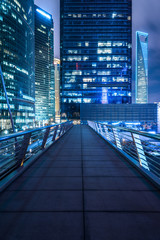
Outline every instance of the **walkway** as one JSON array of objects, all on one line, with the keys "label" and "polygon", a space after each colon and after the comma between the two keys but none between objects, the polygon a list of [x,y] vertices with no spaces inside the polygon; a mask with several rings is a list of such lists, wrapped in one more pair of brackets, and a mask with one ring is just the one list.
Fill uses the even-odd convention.
[{"label": "walkway", "polygon": [[124,159],[103,140],[87,126],[79,125],[74,127],[42,156],[20,177],[0,195],[0,239],[5,240],[123,240],[160,240],[160,193]]}]

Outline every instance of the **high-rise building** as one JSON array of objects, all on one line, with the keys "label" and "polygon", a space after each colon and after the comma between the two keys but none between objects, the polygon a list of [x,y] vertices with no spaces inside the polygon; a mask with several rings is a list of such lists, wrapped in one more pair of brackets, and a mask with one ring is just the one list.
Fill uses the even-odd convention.
[{"label": "high-rise building", "polygon": [[54,60],[55,80],[55,120],[57,123],[60,122],[60,60],[56,58]]},{"label": "high-rise building", "polygon": [[[0,62],[4,78],[6,89],[9,100],[14,122],[15,127],[22,127],[22,125],[32,125],[35,117],[35,110],[34,108],[35,100],[34,91],[35,93],[34,84],[34,5],[33,0],[26,0],[28,1],[20,0],[13,1],[5,0],[1,0],[0,7]],[[10,122],[7,104],[1,78],[0,79],[0,129],[7,129],[11,128],[11,122]]]},{"label": "high-rise building", "polygon": [[136,34],[136,103],[148,103],[148,33],[141,32],[137,31]]},{"label": "high-rise building", "polygon": [[61,111],[62,117],[73,118],[79,118],[79,107],[80,103],[102,103],[100,104],[112,103],[116,104],[123,103],[131,103],[131,81],[132,73],[131,69],[132,61],[132,0],[112,0],[100,1],[94,0],[90,1],[86,0],[61,0],[60,12],[61,18],[60,46],[61,64]]},{"label": "high-rise building", "polygon": [[43,123],[48,123],[49,121],[53,121],[54,117],[55,108],[54,89],[54,49],[53,38],[54,32],[52,15],[51,15],[42,9],[35,5],[35,101],[35,107],[36,121]]}]

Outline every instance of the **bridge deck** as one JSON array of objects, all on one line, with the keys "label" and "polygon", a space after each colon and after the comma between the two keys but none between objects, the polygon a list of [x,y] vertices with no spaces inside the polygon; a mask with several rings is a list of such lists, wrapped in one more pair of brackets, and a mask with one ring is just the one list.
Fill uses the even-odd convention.
[{"label": "bridge deck", "polygon": [[149,240],[160,240],[160,192],[146,180],[129,164],[123,158],[88,127],[82,125],[80,126],[75,126],[61,139],[55,144],[42,156],[20,177],[0,195],[0,238],[4,240],[42,240],[100,240],[119,240],[123,239],[136,240],[142,239]]}]

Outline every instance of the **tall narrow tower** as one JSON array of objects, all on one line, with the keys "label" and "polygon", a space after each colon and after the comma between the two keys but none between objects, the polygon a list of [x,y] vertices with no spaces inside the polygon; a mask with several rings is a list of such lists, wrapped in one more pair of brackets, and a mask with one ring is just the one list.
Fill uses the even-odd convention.
[{"label": "tall narrow tower", "polygon": [[54,32],[53,27],[53,20],[51,15],[42,9],[35,5],[35,113],[36,121],[46,123],[53,121],[54,117],[55,108],[54,89],[54,53],[53,36]]},{"label": "tall narrow tower", "polygon": [[136,103],[148,103],[148,33],[141,32],[137,31],[139,32],[136,32]]},{"label": "tall narrow tower", "polygon": [[54,63],[55,79],[55,122],[59,123],[60,121],[60,60],[56,58],[54,59]]}]

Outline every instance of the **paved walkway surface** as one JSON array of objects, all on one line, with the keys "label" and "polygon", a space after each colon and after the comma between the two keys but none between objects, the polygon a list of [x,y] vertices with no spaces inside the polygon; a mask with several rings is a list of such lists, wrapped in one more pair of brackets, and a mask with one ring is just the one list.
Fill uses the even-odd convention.
[{"label": "paved walkway surface", "polygon": [[73,127],[66,135],[55,144],[42,156],[20,177],[0,195],[0,239],[5,240],[91,240],[154,240],[160,240],[160,192],[146,180],[124,159],[103,140],[87,126],[81,125]]}]

